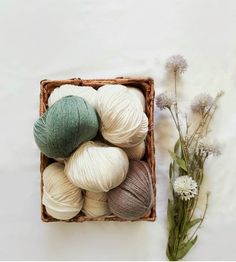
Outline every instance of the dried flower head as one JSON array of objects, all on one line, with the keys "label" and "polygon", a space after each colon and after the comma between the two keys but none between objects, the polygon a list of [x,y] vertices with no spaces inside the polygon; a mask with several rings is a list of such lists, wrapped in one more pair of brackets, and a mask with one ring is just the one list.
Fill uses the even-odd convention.
[{"label": "dried flower head", "polygon": [[209,110],[212,105],[214,100],[213,101],[213,97],[206,93],[202,93],[198,95],[193,99],[193,101],[191,107],[193,113],[196,113],[203,114]]},{"label": "dried flower head", "polygon": [[172,56],[167,60],[166,65],[166,69],[169,71],[174,72],[180,74],[184,73],[187,69],[188,66],[186,61],[184,57],[180,55],[174,55]]},{"label": "dried flower head", "polygon": [[168,108],[170,109],[172,105],[176,102],[175,97],[171,94],[166,92],[164,93],[159,94],[156,98],[156,106],[162,110]]},{"label": "dried flower head", "polygon": [[224,91],[222,90],[217,93],[217,98],[218,98],[224,95]]},{"label": "dried flower head", "polygon": [[186,175],[185,176],[181,176],[176,179],[173,185],[174,190],[177,195],[179,195],[181,200],[186,200],[184,201],[190,200],[190,199],[195,197],[198,193],[198,187],[196,181],[194,180],[190,177]]},{"label": "dried flower head", "polygon": [[221,153],[218,147],[208,143],[200,141],[198,145],[198,149],[200,153],[205,155],[207,156],[211,155],[215,156],[219,156]]}]

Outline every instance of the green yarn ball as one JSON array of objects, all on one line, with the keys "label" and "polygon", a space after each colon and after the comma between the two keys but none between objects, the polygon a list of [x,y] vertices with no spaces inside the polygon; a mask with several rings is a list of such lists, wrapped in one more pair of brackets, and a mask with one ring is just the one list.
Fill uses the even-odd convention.
[{"label": "green yarn ball", "polygon": [[82,143],[90,140],[96,136],[99,127],[99,123],[97,115],[95,109],[84,100],[83,98],[75,96],[68,96],[59,100],[51,107],[35,122],[34,127],[34,136],[36,143],[43,154],[49,157],[54,158],[63,158],[67,157]]}]

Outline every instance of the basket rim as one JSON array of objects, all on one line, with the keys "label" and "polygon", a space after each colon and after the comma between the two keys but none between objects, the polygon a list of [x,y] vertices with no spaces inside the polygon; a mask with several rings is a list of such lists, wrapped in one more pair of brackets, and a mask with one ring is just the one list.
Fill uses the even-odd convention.
[{"label": "basket rim", "polygon": [[44,79],[40,81],[40,100],[39,115],[41,116],[47,109],[47,103],[48,97],[53,89],[60,86],[65,84],[69,84],[81,86],[86,86],[99,87],[105,84],[121,84],[129,86],[129,85],[134,86],[140,89],[144,93],[145,90],[145,94],[146,114],[148,109],[148,115],[149,129],[147,137],[148,137],[148,141],[145,146],[149,148],[149,154],[147,160],[150,167],[154,199],[152,208],[148,215],[139,219],[135,220],[128,220],[122,219],[113,215],[101,217],[93,218],[81,215],[66,221],[53,218],[47,214],[44,206],[42,203],[43,185],[43,181],[42,177],[43,171],[47,165],[48,158],[41,153],[40,156],[41,187],[41,220],[45,222],[66,222],[64,223],[72,222],[79,223],[77,222],[96,221],[111,221],[126,222],[149,221],[155,221],[157,217],[156,212],[156,186],[155,163],[155,157],[154,134],[154,98],[155,94],[154,85],[154,80],[149,77],[119,77],[115,78],[88,79],[74,78],[60,80],[52,80]]}]

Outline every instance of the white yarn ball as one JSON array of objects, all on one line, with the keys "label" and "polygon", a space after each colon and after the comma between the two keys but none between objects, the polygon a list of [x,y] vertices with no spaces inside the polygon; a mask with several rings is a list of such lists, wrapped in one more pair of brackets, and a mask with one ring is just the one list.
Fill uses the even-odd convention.
[{"label": "white yarn ball", "polygon": [[111,214],[111,211],[109,209],[107,201],[107,193],[105,192],[94,192],[86,191],[85,195],[84,204],[82,210],[86,216],[91,217],[98,217],[107,215]]},{"label": "white yarn ball", "polygon": [[90,141],[82,144],[72,155],[66,163],[65,172],[72,183],[77,186],[83,189],[94,192],[106,192],[122,183],[126,177],[128,170],[129,163],[128,158],[126,154],[122,149],[115,147],[108,146],[100,142],[94,142]]},{"label": "white yarn ball", "polygon": [[75,186],[69,181],[64,172],[64,166],[60,163],[54,163],[45,168],[43,175],[43,195],[42,202],[45,206],[47,213],[53,217],[60,220],[67,220],[72,218],[78,214],[82,208],[83,204],[83,199],[81,189]]},{"label": "white yarn ball", "polygon": [[97,111],[100,117],[101,121],[101,132],[104,138],[111,143],[118,146],[126,148],[135,146],[143,142],[147,134],[148,128],[148,121],[147,117],[143,111],[142,103],[137,103],[137,97],[131,94],[128,88],[122,85],[105,85],[98,89],[98,98]]},{"label": "white yarn ball", "polygon": [[130,160],[141,160],[145,153],[145,142],[142,142],[142,143],[134,147],[130,148],[124,148],[123,150],[125,151],[127,155]]},{"label": "white yarn ball", "polygon": [[79,86],[67,84],[66,84],[54,89],[50,95],[48,99],[48,106],[50,107],[57,101],[62,98],[66,96],[72,95],[82,97],[84,100],[95,108],[97,104],[97,91],[93,88],[90,86]]},{"label": "white yarn ball", "polygon": [[129,89],[130,93],[136,97],[141,104],[143,108],[143,111],[145,111],[145,98],[141,90],[137,88],[129,87]]}]

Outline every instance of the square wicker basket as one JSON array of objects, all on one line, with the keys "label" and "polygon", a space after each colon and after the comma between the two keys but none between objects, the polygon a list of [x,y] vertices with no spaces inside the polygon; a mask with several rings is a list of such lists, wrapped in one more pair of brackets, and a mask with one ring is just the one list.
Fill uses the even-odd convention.
[{"label": "square wicker basket", "polygon": [[[79,78],[75,78],[66,80],[42,80],[40,84],[40,116],[47,110],[48,104],[48,98],[51,93],[55,88],[65,84],[71,84],[79,86],[91,86],[96,89],[106,84],[120,84],[124,85],[128,87],[135,87],[141,90],[145,97],[146,105],[145,112],[148,118],[149,122],[149,130],[146,139],[146,150],[145,155],[143,159],[149,164],[151,171],[152,183],[154,195],[154,204],[150,212],[146,216],[135,221],[143,220],[144,221],[155,221],[156,217],[156,187],[155,164],[154,134],[154,83],[153,79],[149,78],[126,78],[121,77],[113,79],[99,79],[83,80]],[[96,221],[128,221],[117,217],[113,215],[97,218],[90,218],[84,215],[80,212],[77,216],[69,220],[63,222],[73,222]],[[54,162],[54,160],[47,157],[41,153],[40,161],[41,181],[41,199],[42,197],[43,187],[43,183],[42,174],[44,170],[50,163]],[[41,217],[44,222],[53,222],[60,221],[48,215],[44,206],[41,200]]]}]

